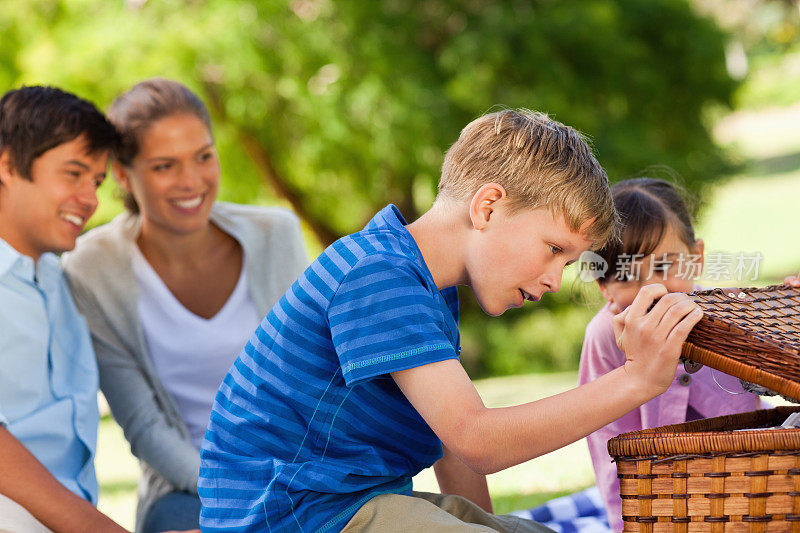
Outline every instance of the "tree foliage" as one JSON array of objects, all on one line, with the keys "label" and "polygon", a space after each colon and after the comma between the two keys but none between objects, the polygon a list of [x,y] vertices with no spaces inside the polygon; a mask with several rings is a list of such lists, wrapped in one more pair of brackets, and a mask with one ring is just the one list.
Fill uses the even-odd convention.
[{"label": "tree foliage", "polygon": [[[652,164],[666,164],[680,172],[692,192],[715,177],[723,162],[702,120],[708,104],[727,105],[734,87],[724,68],[724,34],[711,21],[696,14],[685,0],[375,0],[367,2],[348,0],[160,0],[31,0],[0,11],[3,42],[0,52],[0,81],[8,87],[24,82],[58,84],[106,106],[114,96],[143,77],[164,76],[179,79],[196,89],[212,107],[224,171],[223,197],[245,203],[279,197],[291,204],[322,244],[360,228],[377,209],[392,201],[411,219],[428,207],[433,199],[443,154],[469,120],[498,106],[538,109],[588,134],[612,179],[629,176]],[[465,327],[470,329],[474,309],[466,305]],[[475,354],[497,345],[478,341]]]}]

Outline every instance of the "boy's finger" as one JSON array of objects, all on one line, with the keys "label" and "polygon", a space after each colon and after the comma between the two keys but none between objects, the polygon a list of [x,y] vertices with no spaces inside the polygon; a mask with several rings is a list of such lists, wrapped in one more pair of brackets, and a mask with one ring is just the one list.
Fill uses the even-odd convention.
[{"label": "boy's finger", "polygon": [[667,294],[667,288],[662,284],[652,284],[644,287],[639,291],[631,305],[627,309],[629,318],[638,318],[646,314],[647,311],[655,300],[660,298]]},{"label": "boy's finger", "polygon": [[621,342],[621,338],[624,327],[625,320],[630,308],[626,308],[625,310],[618,314],[613,317],[612,322],[616,341],[619,348],[622,349]]},{"label": "boy's finger", "polygon": [[698,306],[692,310],[679,321],[668,335],[666,343],[670,348],[675,347],[679,350],[680,346],[685,342],[689,334],[694,327],[703,317],[703,312]]},{"label": "boy's finger", "polygon": [[800,274],[796,275],[798,276],[789,276],[784,279],[784,283],[794,287],[800,287]]},{"label": "boy's finger", "polygon": [[668,293],[659,299],[651,309],[646,314],[646,319],[652,323],[656,328],[662,322],[666,314],[674,307],[685,301],[690,301],[686,295],[682,293]]},{"label": "boy's finger", "polygon": [[667,333],[681,320],[695,309],[699,309],[698,305],[684,294],[671,294],[664,297],[671,299],[672,303],[665,311],[662,317],[661,315],[657,328],[666,328]]}]

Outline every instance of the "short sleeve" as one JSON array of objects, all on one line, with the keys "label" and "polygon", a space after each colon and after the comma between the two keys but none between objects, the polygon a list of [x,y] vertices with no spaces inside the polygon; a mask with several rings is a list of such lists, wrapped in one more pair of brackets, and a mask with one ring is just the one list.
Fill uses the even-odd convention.
[{"label": "short sleeve", "polygon": [[435,287],[429,289],[425,276],[411,258],[377,255],[363,258],[347,273],[331,301],[328,312],[332,341],[340,363],[345,382],[349,386],[389,373],[458,357],[454,344],[455,332],[449,331],[443,313],[448,308],[443,296]]}]

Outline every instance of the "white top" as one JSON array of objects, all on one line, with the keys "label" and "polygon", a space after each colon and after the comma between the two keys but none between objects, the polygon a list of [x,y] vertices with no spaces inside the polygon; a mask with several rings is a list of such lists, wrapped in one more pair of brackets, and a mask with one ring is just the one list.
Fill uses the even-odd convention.
[{"label": "white top", "polygon": [[[144,518],[155,501],[169,492],[184,491],[196,494],[201,458],[173,398],[158,378],[144,335],[138,310],[139,286],[133,273],[133,255],[142,225],[141,216],[126,212],[79,237],[75,250],[62,255],[62,263],[80,313],[85,317],[91,330],[104,394],[118,423],[122,426],[135,454],[142,462],[142,481],[136,513],[136,533],[142,533]],[[219,201],[214,203],[209,217],[212,223],[237,240],[242,247],[247,271],[248,292],[262,319],[309,264],[299,219],[285,208],[235,204]]]},{"label": "white top", "polygon": [[139,288],[138,312],[145,340],[157,375],[172,398],[187,427],[193,444],[200,450],[209,420],[213,401],[221,383],[235,359],[257,327],[261,318],[247,290],[246,269],[244,260],[239,279],[231,295],[216,315],[209,319],[198,316],[187,309],[177,300],[137,247],[134,245],[133,262],[134,275]]}]

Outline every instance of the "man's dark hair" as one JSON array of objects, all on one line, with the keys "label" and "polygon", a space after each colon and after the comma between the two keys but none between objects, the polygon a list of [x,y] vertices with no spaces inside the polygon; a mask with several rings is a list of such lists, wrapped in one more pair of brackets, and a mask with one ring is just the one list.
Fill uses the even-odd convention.
[{"label": "man's dark hair", "polygon": [[5,93],[0,100],[0,153],[8,151],[15,171],[21,176],[30,180],[33,161],[47,151],[82,135],[86,138],[88,154],[96,154],[106,151],[114,151],[119,144],[119,136],[116,130],[101,112],[91,103],[74,95],[54,87],[38,86],[26,86]]}]

